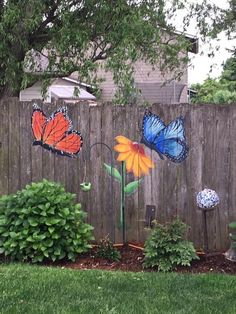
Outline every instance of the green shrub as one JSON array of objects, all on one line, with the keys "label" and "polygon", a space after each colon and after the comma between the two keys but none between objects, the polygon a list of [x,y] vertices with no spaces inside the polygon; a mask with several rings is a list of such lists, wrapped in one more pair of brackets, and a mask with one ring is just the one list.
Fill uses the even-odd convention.
[{"label": "green shrub", "polygon": [[104,258],[111,261],[118,261],[120,258],[121,257],[119,252],[113,245],[108,236],[107,236],[102,239],[101,239],[97,248],[97,250],[96,255],[99,257]]},{"label": "green shrub", "polygon": [[194,248],[192,243],[184,239],[184,237],[187,227],[183,222],[178,219],[174,219],[171,223],[162,224],[155,222],[154,227],[149,237],[145,243],[145,247],[144,252],[145,256],[144,261],[144,267],[157,267],[159,271],[167,272],[171,270],[178,265],[190,266],[190,262],[194,259],[198,259]]},{"label": "green shrub", "polygon": [[33,183],[15,194],[0,197],[0,252],[14,260],[24,261],[41,262],[45,260],[50,260],[54,261],[66,258],[70,260],[75,260],[76,254],[86,251],[90,248],[89,241],[93,239],[92,234],[93,227],[83,222],[86,215],[81,209],[81,204],[75,204],[75,194],[66,193],[62,185],[44,180],[38,183]]}]

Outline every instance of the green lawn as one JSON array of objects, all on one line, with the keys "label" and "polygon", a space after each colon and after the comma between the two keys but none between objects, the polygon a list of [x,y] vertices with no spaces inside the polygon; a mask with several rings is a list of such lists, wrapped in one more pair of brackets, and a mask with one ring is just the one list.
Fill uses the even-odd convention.
[{"label": "green lawn", "polygon": [[96,313],[120,313],[124,314],[139,313],[199,313],[203,314],[208,313],[236,313],[236,276],[208,274],[196,275],[169,273],[171,274],[151,273],[135,273],[113,272],[90,270],[79,271],[57,268],[51,268],[21,265],[0,265],[0,313],[28,313],[32,314],[39,313],[83,313],[87,314]]}]

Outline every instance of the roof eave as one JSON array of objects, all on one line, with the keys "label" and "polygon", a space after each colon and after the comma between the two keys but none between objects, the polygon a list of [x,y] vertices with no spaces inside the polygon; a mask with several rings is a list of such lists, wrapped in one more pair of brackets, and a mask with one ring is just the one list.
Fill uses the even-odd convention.
[{"label": "roof eave", "polygon": [[196,37],[191,36],[187,35],[185,37],[188,41],[189,39],[190,45],[190,46],[188,50],[188,52],[190,52],[196,54],[199,52],[199,39]]}]

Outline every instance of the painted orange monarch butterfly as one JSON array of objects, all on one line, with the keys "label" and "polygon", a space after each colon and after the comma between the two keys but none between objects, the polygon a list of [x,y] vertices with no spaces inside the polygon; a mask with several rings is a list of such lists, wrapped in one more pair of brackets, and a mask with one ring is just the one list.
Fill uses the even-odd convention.
[{"label": "painted orange monarch butterfly", "polygon": [[66,156],[71,157],[78,155],[83,143],[81,133],[72,129],[72,123],[68,116],[66,107],[63,107],[53,112],[51,116],[47,118],[43,111],[36,105],[34,105],[33,113],[31,118],[32,128],[33,134],[35,138],[33,145],[40,145],[44,148],[53,152],[57,154]]}]

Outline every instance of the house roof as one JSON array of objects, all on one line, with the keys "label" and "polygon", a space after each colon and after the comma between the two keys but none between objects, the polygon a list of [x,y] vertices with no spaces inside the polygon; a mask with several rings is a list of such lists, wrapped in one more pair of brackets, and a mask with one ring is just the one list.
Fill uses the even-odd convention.
[{"label": "house roof", "polygon": [[[49,92],[51,92],[52,96],[62,99],[71,99],[90,100],[94,100],[97,98],[85,90],[81,88],[74,86],[56,85],[51,85],[49,88]],[[78,93],[78,95],[75,95],[75,88],[77,89]]]},{"label": "house roof", "polygon": [[73,101],[86,100],[95,101],[96,97],[89,92],[78,83],[77,82],[73,82],[66,80],[61,79],[63,78],[59,78],[53,80],[48,88],[46,95],[43,98],[42,91],[42,83],[39,81],[30,87],[25,89],[20,92],[20,101],[30,101],[33,99],[43,99],[47,102],[51,102],[52,98]]},{"label": "house roof", "polygon": [[184,33],[180,31],[176,31],[178,30],[174,31],[174,34],[178,36],[184,36],[186,40],[188,40],[190,42],[190,46],[188,48],[188,52],[190,52],[196,54],[199,52],[199,41],[198,37],[190,34]]},{"label": "house roof", "polygon": [[186,35],[185,34],[185,38],[190,41],[191,44],[188,51],[192,53],[197,54],[199,51],[199,40],[196,36]]},{"label": "house roof", "polygon": [[94,88],[94,86],[92,85],[81,82],[76,78],[71,75],[72,76],[66,77],[62,77],[63,80],[74,83],[86,88]]}]

